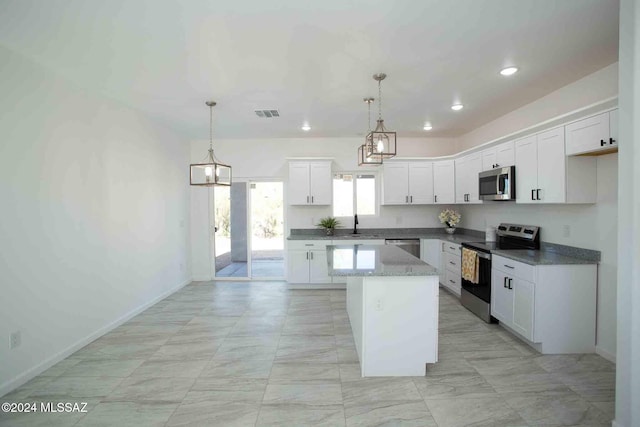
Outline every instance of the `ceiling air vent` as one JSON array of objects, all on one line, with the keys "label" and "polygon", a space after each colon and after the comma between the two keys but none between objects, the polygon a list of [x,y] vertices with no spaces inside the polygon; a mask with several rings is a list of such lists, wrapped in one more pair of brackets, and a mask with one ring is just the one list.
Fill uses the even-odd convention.
[{"label": "ceiling air vent", "polygon": [[264,110],[255,110],[256,115],[261,118],[267,118],[280,117],[278,110],[272,109],[268,109]]}]

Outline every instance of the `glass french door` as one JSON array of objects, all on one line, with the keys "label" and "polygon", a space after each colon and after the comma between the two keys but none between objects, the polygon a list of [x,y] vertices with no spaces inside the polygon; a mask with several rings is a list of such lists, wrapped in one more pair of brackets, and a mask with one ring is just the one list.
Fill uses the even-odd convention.
[{"label": "glass french door", "polygon": [[214,187],[213,216],[215,278],[228,280],[256,278],[263,279],[284,279],[284,227],[283,182],[234,182],[231,187]]}]

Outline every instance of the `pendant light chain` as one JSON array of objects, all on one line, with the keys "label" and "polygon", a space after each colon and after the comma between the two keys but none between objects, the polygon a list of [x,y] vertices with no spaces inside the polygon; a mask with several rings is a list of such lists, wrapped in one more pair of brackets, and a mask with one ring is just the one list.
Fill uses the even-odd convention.
[{"label": "pendant light chain", "polygon": [[378,99],[379,103],[379,120],[382,119],[381,112],[382,104],[381,87],[381,80],[378,80],[379,91],[379,95]]},{"label": "pendant light chain", "polygon": [[368,100],[367,98],[368,110],[368,131],[370,134],[371,130],[371,104],[372,100],[370,97]]}]

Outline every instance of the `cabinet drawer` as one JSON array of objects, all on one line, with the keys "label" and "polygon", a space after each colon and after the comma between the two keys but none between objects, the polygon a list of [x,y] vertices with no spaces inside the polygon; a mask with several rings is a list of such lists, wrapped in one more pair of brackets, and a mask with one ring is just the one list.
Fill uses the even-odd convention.
[{"label": "cabinet drawer", "polygon": [[511,276],[520,278],[530,282],[535,282],[535,267],[531,265],[523,263],[506,258],[496,255],[492,256],[492,267],[501,271]]},{"label": "cabinet drawer", "polygon": [[461,277],[459,272],[456,273],[448,270],[446,273],[445,277],[445,281],[444,285],[448,287],[449,288],[454,289],[458,294],[460,293],[461,285]]},{"label": "cabinet drawer", "polygon": [[445,265],[446,270],[457,273],[459,275],[460,275],[461,269],[461,259],[459,255],[454,255],[449,253],[445,253],[444,255]]},{"label": "cabinet drawer", "polygon": [[326,246],[332,244],[332,240],[297,240],[295,241],[288,241],[288,250],[305,250],[322,249],[326,249]]},{"label": "cabinet drawer", "polygon": [[443,251],[451,254],[456,255],[459,257],[461,256],[461,248],[460,244],[453,243],[444,241],[443,244]]}]

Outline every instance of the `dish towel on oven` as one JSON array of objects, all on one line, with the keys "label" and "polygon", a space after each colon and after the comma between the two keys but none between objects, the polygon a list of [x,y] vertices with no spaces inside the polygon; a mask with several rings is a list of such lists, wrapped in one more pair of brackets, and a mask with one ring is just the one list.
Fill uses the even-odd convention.
[{"label": "dish towel on oven", "polygon": [[479,259],[477,252],[463,247],[462,250],[462,269],[461,267],[462,278],[474,284],[478,284],[479,278]]}]

